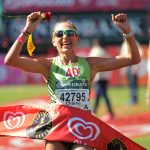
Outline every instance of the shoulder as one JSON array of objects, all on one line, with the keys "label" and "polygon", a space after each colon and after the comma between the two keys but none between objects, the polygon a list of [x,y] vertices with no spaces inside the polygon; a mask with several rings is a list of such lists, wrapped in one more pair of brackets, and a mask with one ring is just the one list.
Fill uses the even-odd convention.
[{"label": "shoulder", "polygon": [[55,57],[51,58],[47,57],[40,57],[38,58],[37,59],[37,60],[41,66],[42,66],[45,71],[46,69],[46,72],[49,72],[50,69],[54,59],[55,59]]}]

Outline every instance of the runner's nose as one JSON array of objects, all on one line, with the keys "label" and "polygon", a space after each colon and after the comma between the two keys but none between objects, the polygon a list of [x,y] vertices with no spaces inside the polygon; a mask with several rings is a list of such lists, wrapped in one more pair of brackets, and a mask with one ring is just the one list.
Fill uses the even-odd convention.
[{"label": "runner's nose", "polygon": [[63,38],[67,38],[68,37],[66,33],[64,35],[63,33]]}]

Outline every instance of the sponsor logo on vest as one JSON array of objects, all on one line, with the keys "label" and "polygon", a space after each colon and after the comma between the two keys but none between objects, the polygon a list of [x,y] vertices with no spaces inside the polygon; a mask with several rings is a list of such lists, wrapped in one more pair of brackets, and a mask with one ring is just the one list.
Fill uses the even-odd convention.
[{"label": "sponsor logo on vest", "polygon": [[66,77],[75,77],[79,76],[79,71],[78,67],[75,67],[71,68],[73,67],[68,67],[66,73]]}]

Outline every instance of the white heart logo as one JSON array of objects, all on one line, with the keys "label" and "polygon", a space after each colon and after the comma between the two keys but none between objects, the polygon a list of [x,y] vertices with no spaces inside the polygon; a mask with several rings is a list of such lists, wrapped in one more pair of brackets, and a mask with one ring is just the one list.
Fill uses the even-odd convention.
[{"label": "white heart logo", "polygon": [[99,134],[100,134],[100,130],[99,128],[95,123],[91,122],[87,122],[80,118],[76,117],[72,118],[68,121],[68,128],[71,133],[75,136],[81,139],[90,139],[91,141],[96,139]]},{"label": "white heart logo", "polygon": [[8,129],[11,129],[18,128],[23,125],[23,124],[25,121],[25,116],[23,112],[17,112],[15,113],[8,111],[4,113],[4,117],[3,118],[5,127]]}]

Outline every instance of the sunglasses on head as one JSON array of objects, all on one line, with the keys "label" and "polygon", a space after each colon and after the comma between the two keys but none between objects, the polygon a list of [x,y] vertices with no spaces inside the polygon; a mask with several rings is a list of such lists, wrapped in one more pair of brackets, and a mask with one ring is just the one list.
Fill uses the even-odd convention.
[{"label": "sunglasses on head", "polygon": [[72,29],[67,29],[69,30],[63,30],[55,31],[53,34],[54,37],[63,37],[63,35],[72,36],[78,35],[77,34],[76,30]]}]

